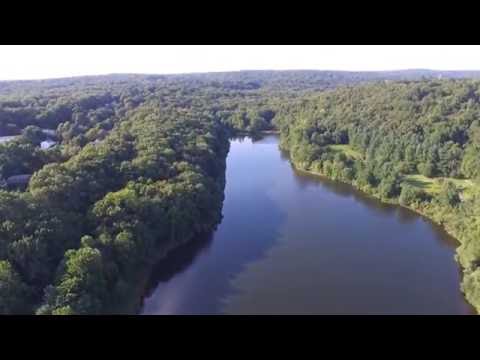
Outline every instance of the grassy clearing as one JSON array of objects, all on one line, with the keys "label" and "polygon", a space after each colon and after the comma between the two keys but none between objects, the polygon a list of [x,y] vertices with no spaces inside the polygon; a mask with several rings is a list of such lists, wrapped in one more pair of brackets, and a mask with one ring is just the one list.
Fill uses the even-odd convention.
[{"label": "grassy clearing", "polygon": [[470,180],[466,180],[469,181],[469,186],[464,189],[463,194],[463,195],[465,199],[469,199],[475,195],[480,195],[480,184],[474,182]]},{"label": "grassy clearing", "polygon": [[341,145],[331,145],[327,146],[328,149],[333,152],[338,153],[336,152],[341,152],[345,154],[348,157],[355,159],[362,159],[362,154],[359,152],[355,150],[349,145],[343,145],[339,144]]},{"label": "grassy clearing", "polygon": [[465,196],[469,196],[474,192],[476,187],[477,187],[473,181],[468,179],[444,178],[431,178],[418,174],[408,175],[404,177],[403,182],[416,187],[430,194],[434,195],[439,193],[441,188],[441,180],[445,181],[447,180],[452,182],[462,191],[463,191]]},{"label": "grassy clearing", "polygon": [[[403,182],[420,189],[432,195],[436,195],[441,191],[442,181],[452,181],[458,189],[462,192],[463,199],[467,199],[472,197],[476,194],[480,194],[480,183],[477,183],[469,179],[461,179],[445,177],[430,178],[419,174],[410,174],[412,175],[407,175],[403,178]],[[327,146],[328,151],[335,153],[342,153],[349,158],[356,160],[362,160],[363,158],[362,154],[354,149],[349,144],[338,144],[336,145],[331,145]]]},{"label": "grassy clearing", "polygon": [[418,188],[426,192],[431,194],[435,194],[439,192],[441,187],[440,188],[440,184],[436,179],[427,177],[419,174],[413,175],[408,175],[404,177],[403,182],[407,184]]}]

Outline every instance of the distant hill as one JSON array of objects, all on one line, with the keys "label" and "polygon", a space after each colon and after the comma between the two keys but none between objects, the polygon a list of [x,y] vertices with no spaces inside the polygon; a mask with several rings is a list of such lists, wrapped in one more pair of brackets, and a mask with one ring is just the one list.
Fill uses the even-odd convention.
[{"label": "distant hill", "polygon": [[254,89],[263,88],[280,90],[286,88],[290,90],[321,90],[338,86],[366,82],[387,80],[398,81],[412,81],[424,79],[441,78],[459,79],[464,78],[480,78],[480,71],[451,71],[420,69],[410,69],[394,71],[373,71],[363,72],[319,70],[285,70],[281,71],[255,70],[228,72],[177,74],[162,75],[150,74],[115,74],[39,80],[4,81],[0,81],[0,94],[6,95],[12,92],[25,91],[30,93],[43,90],[57,90],[65,88],[105,86],[109,84],[115,85],[122,84],[148,83],[171,82],[203,82],[212,83],[219,82],[224,86],[229,83],[234,87],[241,86],[242,89]]}]

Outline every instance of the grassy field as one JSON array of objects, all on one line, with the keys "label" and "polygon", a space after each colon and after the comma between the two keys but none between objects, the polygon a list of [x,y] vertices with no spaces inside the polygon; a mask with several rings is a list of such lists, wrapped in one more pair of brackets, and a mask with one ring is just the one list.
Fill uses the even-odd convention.
[{"label": "grassy field", "polygon": [[[458,189],[462,191],[463,198],[466,199],[471,197],[476,193],[480,193],[480,184],[474,182],[468,179],[461,179],[444,177],[432,178],[417,174],[410,175],[406,175],[403,179],[403,182],[416,187],[432,195],[436,195],[441,191],[442,181],[450,181],[454,183]],[[364,159],[361,153],[355,150],[350,145],[331,145],[327,146],[328,150],[335,153],[342,152],[348,157],[357,160]]]},{"label": "grassy field", "polygon": [[348,157],[355,159],[361,159],[363,155],[359,152],[355,150],[349,145],[329,145],[327,148],[331,151],[337,153],[337,152],[341,152],[343,153]]},{"label": "grassy field", "polygon": [[459,189],[463,191],[465,196],[469,195],[474,191],[476,186],[473,181],[467,179],[445,178],[431,178],[418,174],[408,175],[402,180],[408,184],[417,187],[432,195],[436,194],[440,191],[441,187],[441,179],[450,181],[454,183]]}]

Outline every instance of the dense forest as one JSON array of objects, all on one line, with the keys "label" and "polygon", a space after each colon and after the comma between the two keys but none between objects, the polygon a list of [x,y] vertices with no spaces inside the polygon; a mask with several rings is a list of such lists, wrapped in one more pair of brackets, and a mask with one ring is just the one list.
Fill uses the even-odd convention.
[{"label": "dense forest", "polygon": [[139,304],[139,279],[163,256],[175,247],[213,229],[220,222],[225,182],[225,161],[229,147],[229,138],[239,131],[252,133],[275,129],[280,131],[282,148],[289,151],[294,166],[349,183],[383,200],[412,208],[440,223],[459,240],[458,260],[465,272],[462,288],[471,303],[480,309],[480,186],[480,81],[459,78],[478,78],[480,73],[413,71],[359,73],[324,71],[252,71],[228,73],[173,75],[116,75],[35,81],[0,82],[0,150],[0,314],[97,314],[135,312]]},{"label": "dense forest", "polygon": [[462,243],[457,250],[457,259],[464,270],[462,288],[469,302],[479,309],[480,305],[480,157],[480,82],[472,80],[429,80],[431,81],[383,83],[337,89],[296,101],[278,111],[275,121],[281,132],[281,146],[290,153],[291,159],[297,168],[317,173],[333,179],[352,184],[363,191],[375,196],[386,202],[396,203],[413,209],[442,225]]}]

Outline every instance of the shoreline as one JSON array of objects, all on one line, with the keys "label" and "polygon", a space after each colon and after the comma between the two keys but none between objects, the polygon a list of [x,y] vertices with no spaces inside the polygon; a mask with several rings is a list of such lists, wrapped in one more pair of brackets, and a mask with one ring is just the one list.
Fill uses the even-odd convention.
[{"label": "shoreline", "polygon": [[[463,278],[465,269],[463,268],[457,259],[457,255],[456,253],[457,249],[462,243],[455,234],[452,233],[451,230],[442,223],[437,222],[419,209],[407,206],[401,204],[397,201],[389,201],[382,198],[376,195],[363,190],[362,188],[356,186],[355,184],[331,178],[321,173],[314,171],[305,169],[300,167],[294,163],[290,156],[288,156],[289,161],[293,168],[298,171],[332,181],[339,182],[350,186],[357,191],[374,199],[383,203],[391,205],[399,206],[414,212],[415,213],[435,225],[438,226],[456,241],[458,245],[455,249],[454,260],[457,264],[462,275],[462,280]],[[465,301],[472,309],[476,313],[473,315],[480,315],[480,309],[476,308],[473,304],[469,302],[467,297],[465,293],[462,288],[462,283],[459,284],[460,291]]]},{"label": "shoreline", "polygon": [[[142,310],[145,298],[150,295],[148,287],[152,272],[156,264],[160,262],[166,258],[172,250],[188,242],[192,241],[191,237],[190,239],[184,239],[179,242],[168,244],[156,254],[155,259],[148,262],[144,268],[142,269],[133,277],[134,289],[131,294],[131,298],[127,299],[122,309],[118,309],[119,314],[132,314],[141,315]],[[436,221],[420,209],[403,205],[395,200],[384,199],[361,188],[352,183],[332,178],[313,170],[307,170],[295,164],[288,154],[289,162],[294,170],[317,177],[331,181],[338,182],[351,186],[354,190],[359,192],[382,203],[401,207],[409,210],[420,216],[429,222],[439,227],[455,240],[457,244],[453,252],[461,245],[461,241],[452,233],[450,229],[443,224]],[[475,308],[475,306],[468,301],[466,296],[462,289],[460,281],[460,291],[463,296],[464,300],[472,309],[475,315],[480,314],[480,309]],[[275,130],[260,131],[260,135],[279,134],[281,133]],[[454,259],[462,275],[462,280],[464,275],[464,270],[454,254]],[[252,132],[246,132],[241,135],[252,136]]]},{"label": "shoreline", "polygon": [[193,235],[192,238],[185,238],[178,242],[172,242],[161,249],[155,254],[154,258],[149,261],[145,265],[138,273],[133,276],[133,283],[137,283],[131,293],[131,297],[125,301],[124,305],[119,308],[117,314],[127,314],[142,315],[141,312],[143,308],[145,298],[148,297],[149,290],[148,286],[152,276],[153,271],[156,265],[167,258],[171,252],[193,240],[197,235]]}]

